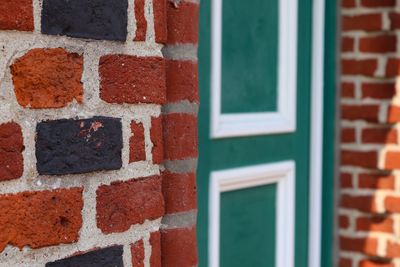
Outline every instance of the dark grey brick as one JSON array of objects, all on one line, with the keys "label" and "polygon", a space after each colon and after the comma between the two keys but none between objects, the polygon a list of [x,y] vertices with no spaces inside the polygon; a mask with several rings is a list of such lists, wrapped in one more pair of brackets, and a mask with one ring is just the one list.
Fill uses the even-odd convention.
[{"label": "dark grey brick", "polygon": [[106,40],[114,40],[125,41],[127,34],[127,12],[128,4],[127,0],[44,0],[43,4],[41,26],[42,33],[54,35],[64,35],[72,37]]},{"label": "dark grey brick", "polygon": [[66,119],[42,122],[37,125],[36,147],[37,169],[40,175],[58,175],[83,173],[100,170],[111,170],[120,169],[122,165],[121,155],[122,145],[122,128],[120,119],[104,117],[95,117],[91,119],[84,119],[80,120]]},{"label": "dark grey brick", "polygon": [[94,251],[64,259],[49,263],[46,264],[46,267],[123,267],[123,261],[122,257],[123,251],[123,246],[114,246],[112,247],[106,248]]}]

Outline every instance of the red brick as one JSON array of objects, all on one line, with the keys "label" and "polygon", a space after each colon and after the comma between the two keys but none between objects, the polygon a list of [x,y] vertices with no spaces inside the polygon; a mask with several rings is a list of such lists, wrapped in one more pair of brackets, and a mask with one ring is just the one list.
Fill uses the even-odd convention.
[{"label": "red brick", "polygon": [[79,237],[79,231],[82,225],[81,211],[83,206],[82,193],[82,188],[72,188],[70,189],[60,189],[52,191],[24,192],[16,194],[0,195],[0,252],[3,251],[7,244],[17,247],[21,249],[25,246],[33,248],[39,248],[53,245],[75,243]]},{"label": "red brick", "polygon": [[376,168],[377,166],[377,152],[373,151],[351,151],[343,150],[341,154],[341,164],[344,165],[354,166],[368,168]]},{"label": "red brick", "polygon": [[24,149],[22,132],[20,126],[13,122],[8,123],[0,124],[0,181],[2,181],[20,178],[23,173],[23,157],[22,153]]},{"label": "red brick", "polygon": [[144,128],[142,123],[137,123],[133,121],[131,123],[131,131],[132,135],[130,138],[130,163],[133,162],[142,161],[146,160],[144,132]]},{"label": "red brick", "polygon": [[390,99],[394,97],[395,95],[395,85],[392,83],[363,83],[362,86],[362,98],[383,99]]},{"label": "red brick", "polygon": [[388,115],[387,122],[391,123],[395,123],[400,122],[400,107],[398,106],[393,106],[393,105],[388,108]]},{"label": "red brick", "polygon": [[385,76],[386,77],[391,78],[395,77],[399,75],[399,59],[393,58],[389,58],[386,65]]},{"label": "red brick", "polygon": [[152,176],[145,178],[132,180],[124,182],[115,182],[110,185],[102,185],[97,190],[97,203],[96,207],[97,213],[97,226],[101,229],[103,233],[123,232],[129,229],[131,225],[144,223],[145,219],[152,220],[161,217],[164,213],[164,203],[161,188],[161,178],[157,176]]},{"label": "red brick", "polygon": [[393,221],[391,218],[383,217],[358,217],[356,221],[356,227],[357,231],[376,232],[384,232],[391,233],[394,231],[393,226]]},{"label": "red brick", "polygon": [[167,24],[167,0],[153,0],[154,23],[155,37],[156,43],[164,43],[166,42],[168,37]]},{"label": "red brick", "polygon": [[377,262],[369,260],[364,260],[360,262],[359,267],[394,267],[394,264],[390,263]]},{"label": "red brick", "polygon": [[348,216],[341,215],[343,216],[339,216],[339,225],[341,229],[346,229],[348,228],[350,224]]},{"label": "red brick", "polygon": [[163,160],[164,156],[163,134],[162,122],[162,118],[160,117],[156,117],[158,118],[152,118],[151,123],[150,135],[152,143],[153,143],[152,153],[153,161],[154,164],[161,164]]},{"label": "red brick", "polygon": [[168,34],[167,43],[170,44],[188,43],[193,44],[198,44],[198,32],[199,10],[199,5],[195,3],[183,2],[184,1],[178,2],[168,2],[167,7],[167,16]]},{"label": "red brick", "polygon": [[34,29],[33,9],[32,0],[13,0],[11,1],[5,0],[0,1],[0,30],[10,30],[29,31],[33,31]]},{"label": "red brick", "polygon": [[355,7],[356,5],[355,0],[342,0],[342,7],[348,8]]},{"label": "red brick", "polygon": [[385,156],[385,168],[389,170],[395,169],[399,169],[400,167],[400,152],[394,151],[388,151]]},{"label": "red brick", "polygon": [[342,51],[343,52],[350,52],[354,51],[354,38],[350,37],[343,37],[342,40],[342,45],[341,43]]},{"label": "red brick", "polygon": [[371,128],[363,129],[362,132],[362,141],[363,143],[374,144],[397,144],[397,136],[398,134],[396,129],[389,128],[385,127],[386,128]]},{"label": "red brick", "polygon": [[192,115],[186,114],[180,114],[175,113],[173,114],[163,115],[164,150],[166,160],[180,160],[190,158],[196,158],[198,155],[198,142],[197,121],[197,117]]},{"label": "red brick", "polygon": [[387,196],[384,201],[385,210],[389,212],[400,212],[400,197],[388,196]]},{"label": "red brick", "polygon": [[358,179],[358,184],[359,188],[364,189],[394,189],[395,185],[395,180],[394,176],[389,175],[369,174],[359,174]]},{"label": "red brick", "polygon": [[136,31],[134,41],[145,41],[146,39],[147,25],[147,21],[145,17],[145,0],[135,0],[134,4],[135,8],[135,12],[136,26]]},{"label": "red brick", "polygon": [[377,255],[377,245],[378,243],[376,239],[372,238],[353,238],[341,236],[340,239],[340,249],[345,251],[360,252],[365,254],[374,256]]},{"label": "red brick", "polygon": [[368,7],[394,7],[396,4],[396,0],[361,0],[361,6]]},{"label": "red brick", "polygon": [[359,30],[370,31],[377,31],[382,29],[382,18],[381,14],[360,14],[362,15],[347,16],[343,16],[342,21],[342,30],[345,31]]},{"label": "red brick", "polygon": [[364,196],[366,195],[359,196],[343,195],[341,196],[340,205],[341,207],[349,209],[353,209],[365,212],[376,212],[376,208],[375,199],[373,196]]},{"label": "red brick", "polygon": [[344,143],[351,143],[355,142],[356,138],[355,133],[355,129],[353,128],[343,128],[341,131],[341,142]]},{"label": "red brick", "polygon": [[152,232],[150,236],[150,240],[149,240],[152,250],[151,248],[150,266],[153,267],[161,267],[161,235],[159,231],[155,232]]},{"label": "red brick", "polygon": [[190,228],[176,229],[166,229],[161,232],[161,240],[162,262],[163,267],[192,266],[197,265],[198,261],[197,249],[196,238],[196,230],[195,226]]},{"label": "red brick", "polygon": [[140,240],[131,245],[132,266],[133,267],[144,267],[144,261],[145,257],[144,244],[143,240]]},{"label": "red brick", "polygon": [[42,108],[60,108],[66,106],[75,99],[78,103],[82,103],[83,99],[83,88],[81,80],[83,69],[83,57],[75,53],[71,53],[61,48],[56,48],[52,49],[33,49],[20,58],[17,59],[11,67],[11,70],[15,94],[18,102],[21,106],[39,109]]},{"label": "red brick", "polygon": [[354,98],[355,96],[355,87],[354,83],[347,82],[343,82],[341,85],[341,96],[345,98]]},{"label": "red brick", "polygon": [[371,104],[369,105],[342,105],[341,110],[341,115],[342,119],[351,120],[363,120],[371,122],[377,122],[379,118],[379,107],[380,106]]},{"label": "red brick", "polygon": [[376,59],[362,59],[358,60],[354,59],[342,59],[341,63],[342,73],[342,74],[347,75],[356,75],[373,76],[377,68],[378,64]]},{"label": "red brick", "polygon": [[340,184],[341,188],[352,188],[353,186],[352,175],[348,173],[341,173],[340,176]]},{"label": "red brick", "polygon": [[390,24],[390,26],[391,30],[399,29],[400,27],[400,13],[395,13],[393,12],[389,14]]},{"label": "red brick", "polygon": [[352,261],[351,259],[341,258],[340,257],[339,263],[339,267],[352,267]]},{"label": "red brick", "polygon": [[125,55],[107,55],[101,57],[100,61],[99,72],[101,80],[100,85],[100,98],[109,103],[127,103],[131,104],[146,103],[161,104],[165,103],[166,97],[165,62],[163,58],[157,57],[141,57]]},{"label": "red brick", "polygon": [[380,35],[382,36],[364,37],[360,38],[360,42],[359,47],[361,52],[379,53],[379,54],[383,53],[394,52],[396,51],[397,38],[393,35]]},{"label": "red brick", "polygon": [[187,100],[190,102],[199,102],[198,87],[198,68],[197,63],[190,61],[185,61],[167,60],[167,101],[171,103],[180,102],[178,101]]},{"label": "red brick", "polygon": [[[394,242],[388,241],[386,245],[386,257],[391,258],[396,258],[400,257],[400,244]],[[387,265],[390,266],[395,266],[393,265]]]},{"label": "red brick", "polygon": [[166,210],[166,214],[168,214],[186,211],[192,210],[197,208],[196,185],[196,178],[195,173],[177,174],[179,173],[163,172],[163,184],[162,188],[165,202]]}]

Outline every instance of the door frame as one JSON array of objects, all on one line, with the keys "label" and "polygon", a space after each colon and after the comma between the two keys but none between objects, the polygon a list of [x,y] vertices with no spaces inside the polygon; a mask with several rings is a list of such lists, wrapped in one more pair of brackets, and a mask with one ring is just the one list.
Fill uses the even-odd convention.
[{"label": "door frame", "polygon": [[[337,5],[336,1],[322,0],[314,0],[312,10],[313,17],[312,38],[311,103],[311,111],[310,152],[310,195],[309,204],[308,267],[332,266],[333,238],[333,199],[334,191],[333,182],[335,162],[334,144],[335,134],[335,113],[336,99],[334,91],[336,90],[336,42],[331,42],[336,39],[336,15]],[[211,233],[213,227],[209,227],[209,239],[208,248],[216,248]],[[215,210],[209,208],[209,222],[214,217]],[[214,260],[209,252],[208,258],[209,266],[219,266],[211,264]],[[211,127],[211,138],[224,136],[215,133]],[[212,89],[211,96],[211,104],[215,101],[215,93]],[[220,121],[213,118],[216,112],[212,111],[210,121]],[[214,183],[210,179],[210,184]],[[207,199],[211,201],[211,196]]]}]

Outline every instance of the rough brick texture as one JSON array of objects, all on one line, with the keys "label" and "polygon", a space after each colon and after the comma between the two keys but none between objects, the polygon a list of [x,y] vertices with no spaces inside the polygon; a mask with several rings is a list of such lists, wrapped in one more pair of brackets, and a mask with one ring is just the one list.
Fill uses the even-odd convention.
[{"label": "rough brick texture", "polygon": [[58,175],[67,174],[84,173],[99,170],[111,170],[121,168],[122,164],[121,158],[122,140],[122,136],[121,123],[119,119],[103,117],[96,117],[92,119],[74,120],[62,120],[41,122],[37,126],[37,139],[36,146],[37,168],[40,174]]},{"label": "rough brick texture", "polygon": [[32,31],[34,27],[33,11],[32,0],[16,0],[12,1],[0,1],[0,30],[9,30],[28,31]]},{"label": "rough brick texture", "polygon": [[101,249],[70,257],[70,258],[63,259],[53,262],[46,264],[46,267],[77,267],[75,266],[84,267],[95,267],[104,266],[123,267],[123,261],[122,257],[123,251],[123,246],[115,246],[113,247]]},{"label": "rough brick texture", "polygon": [[397,172],[400,168],[400,157],[398,124],[400,120],[400,109],[397,99],[399,67],[398,51],[398,29],[400,29],[400,17],[397,12],[400,2],[395,0],[342,0],[341,63],[341,142],[340,190],[340,204],[338,208],[339,234],[338,253],[340,261],[337,266],[362,267],[393,267],[398,265],[400,244],[397,231],[400,226],[397,218],[400,211],[400,193],[397,185],[400,178]]},{"label": "rough brick texture", "polygon": [[15,179],[21,177],[23,173],[23,158],[22,151],[24,150],[23,139],[21,129],[19,125],[13,122],[9,122],[11,123],[0,124],[0,181]]},{"label": "rough brick texture", "polygon": [[83,97],[83,88],[81,83],[81,79],[83,68],[83,57],[75,53],[71,53],[61,48],[55,49],[34,49],[15,61],[11,67],[11,71],[13,76],[14,89],[17,100],[20,105],[24,107],[39,108],[57,108],[64,107],[74,99],[81,104]]},{"label": "rough brick texture", "polygon": [[71,189],[60,189],[52,191],[26,192],[16,194],[0,195],[0,251],[3,251],[7,244],[15,246],[21,249],[25,246],[33,248],[39,248],[53,245],[71,243],[78,241],[79,235],[79,231],[82,225],[81,210],[83,206],[82,195],[82,189],[77,188]]},{"label": "rough brick texture", "polygon": [[64,35],[74,37],[109,40],[116,40],[125,41],[127,34],[127,14],[128,0],[115,0],[111,1],[105,0],[93,0],[89,1],[73,0],[44,0],[43,5],[41,21],[41,27],[42,33],[54,35]]},{"label": "rough brick texture", "polygon": [[[197,112],[199,104],[197,59],[199,2],[190,0],[175,1],[165,0],[0,0],[0,262],[0,266],[93,267],[137,267],[152,266],[192,267],[197,265],[196,230],[196,162],[198,157],[197,124]],[[391,91],[388,87],[384,94],[376,95],[366,89],[366,97],[375,99],[388,98]],[[388,73],[396,72],[397,57],[388,52],[392,59]],[[367,140],[379,142],[384,138],[378,133],[370,133]],[[392,105],[391,120],[400,120],[400,112]],[[377,186],[390,186],[382,177]]]},{"label": "rough brick texture", "polygon": [[142,223],[146,220],[154,220],[164,215],[164,202],[161,190],[161,178],[156,176],[132,180],[125,182],[115,182],[108,186],[100,186],[97,192],[97,225],[104,233],[121,232],[128,230],[131,225]]},{"label": "rough brick texture", "polygon": [[143,57],[120,55],[103,56],[100,60],[99,71],[101,79],[100,90],[100,95],[103,100],[109,103],[128,103],[132,104],[145,103],[164,104],[166,97],[165,70],[165,63],[163,59],[158,57]]}]

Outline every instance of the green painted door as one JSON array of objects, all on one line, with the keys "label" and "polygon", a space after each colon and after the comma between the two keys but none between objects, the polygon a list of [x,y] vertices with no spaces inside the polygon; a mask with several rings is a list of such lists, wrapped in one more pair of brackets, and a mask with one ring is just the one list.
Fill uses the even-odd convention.
[{"label": "green painted door", "polygon": [[200,108],[200,152],[198,172],[199,209],[198,226],[200,267],[253,267],[309,267],[310,188],[311,164],[311,129],[313,38],[313,0],[201,0],[201,9],[199,54],[201,103]]}]

